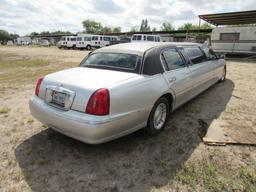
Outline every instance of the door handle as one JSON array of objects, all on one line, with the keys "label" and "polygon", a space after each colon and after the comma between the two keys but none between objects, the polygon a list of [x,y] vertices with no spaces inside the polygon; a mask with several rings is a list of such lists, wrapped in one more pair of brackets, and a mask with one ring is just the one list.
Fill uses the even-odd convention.
[{"label": "door handle", "polygon": [[172,77],[167,80],[170,82],[170,83],[176,81],[176,77]]}]

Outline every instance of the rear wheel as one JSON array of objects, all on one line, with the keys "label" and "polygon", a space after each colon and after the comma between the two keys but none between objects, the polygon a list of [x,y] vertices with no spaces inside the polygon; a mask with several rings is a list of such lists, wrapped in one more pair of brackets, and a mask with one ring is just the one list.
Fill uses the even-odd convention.
[{"label": "rear wheel", "polygon": [[220,82],[224,82],[226,79],[226,65],[225,65],[222,72],[222,76],[220,80],[218,81]]},{"label": "rear wheel", "polygon": [[169,114],[169,104],[168,100],[164,97],[162,97],[155,103],[152,109],[149,117],[148,122],[146,129],[147,132],[151,135],[156,135],[160,133],[164,128]]},{"label": "rear wheel", "polygon": [[86,48],[86,50],[91,50],[91,45],[87,45]]}]

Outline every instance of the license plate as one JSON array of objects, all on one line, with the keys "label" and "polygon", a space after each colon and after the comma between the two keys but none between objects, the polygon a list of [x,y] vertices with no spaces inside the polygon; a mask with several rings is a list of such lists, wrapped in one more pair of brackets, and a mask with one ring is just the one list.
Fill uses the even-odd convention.
[{"label": "license plate", "polygon": [[63,107],[65,106],[65,100],[67,95],[65,94],[67,93],[64,93],[56,91],[52,91],[52,101],[51,101],[52,103],[60,106]]}]

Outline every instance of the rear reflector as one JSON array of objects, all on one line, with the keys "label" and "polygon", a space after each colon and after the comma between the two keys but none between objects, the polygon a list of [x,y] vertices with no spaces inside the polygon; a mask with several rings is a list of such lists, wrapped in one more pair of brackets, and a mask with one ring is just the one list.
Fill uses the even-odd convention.
[{"label": "rear reflector", "polygon": [[35,95],[38,96],[39,94],[40,87],[42,82],[44,78],[45,77],[42,77],[38,79],[35,91]]},{"label": "rear reflector", "polygon": [[88,102],[86,109],[86,113],[94,115],[98,115],[102,116],[103,115],[107,115],[109,114],[110,98],[109,94],[109,90],[105,88],[97,90],[93,93]]}]

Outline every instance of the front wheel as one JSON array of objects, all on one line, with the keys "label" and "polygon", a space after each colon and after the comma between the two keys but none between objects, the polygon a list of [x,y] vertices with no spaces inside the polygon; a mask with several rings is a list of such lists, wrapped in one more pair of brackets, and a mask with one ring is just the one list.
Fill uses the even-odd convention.
[{"label": "front wheel", "polygon": [[169,114],[169,103],[167,99],[163,97],[162,97],[155,103],[152,109],[149,117],[148,122],[146,129],[147,132],[151,135],[156,135],[160,133],[164,128]]}]

